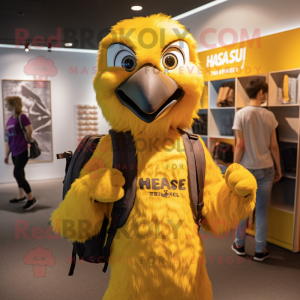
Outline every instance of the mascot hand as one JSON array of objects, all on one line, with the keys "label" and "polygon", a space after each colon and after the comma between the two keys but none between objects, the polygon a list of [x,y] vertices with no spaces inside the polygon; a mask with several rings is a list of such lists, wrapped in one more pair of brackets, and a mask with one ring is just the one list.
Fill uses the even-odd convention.
[{"label": "mascot hand", "polygon": [[[51,223],[54,231],[61,234],[61,236],[73,241],[83,242],[89,238],[99,233],[100,228],[105,215],[108,215],[108,208],[107,204],[103,202],[113,202],[122,198],[124,194],[124,191],[122,187],[125,183],[125,180],[120,171],[116,169],[101,169],[92,172],[80,178],[75,180],[65,197],[65,198],[51,216]],[[82,223],[88,222],[90,224],[88,234],[85,234],[80,226],[83,226]],[[71,222],[72,226],[72,231],[68,226],[68,222]],[[95,202],[97,201],[102,202],[102,203]]]},{"label": "mascot hand", "polygon": [[256,192],[257,187],[257,183],[255,177],[246,169],[242,166],[236,163],[230,165],[227,170],[225,174],[225,179],[226,183],[231,190],[235,193],[240,196],[244,196],[245,197]]},{"label": "mascot hand", "polygon": [[86,175],[80,179],[82,181],[82,185],[86,187],[88,190],[92,199],[101,202],[114,202],[120,199],[124,196],[124,191],[122,187],[125,183],[125,180],[122,174],[122,172],[117,169],[111,168],[104,168],[92,172]]}]

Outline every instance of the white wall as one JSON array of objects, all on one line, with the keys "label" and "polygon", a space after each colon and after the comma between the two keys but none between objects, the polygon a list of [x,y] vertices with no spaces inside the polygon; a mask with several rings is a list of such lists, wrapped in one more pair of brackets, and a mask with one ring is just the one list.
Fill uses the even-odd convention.
[{"label": "white wall", "polygon": [[[246,28],[251,37],[255,29],[259,27],[261,36],[264,36],[293,29],[300,27],[300,0],[229,0],[215,6],[179,20],[179,22],[185,25],[193,35],[199,45],[198,51],[204,51],[209,49],[204,47],[200,40],[200,34],[205,30],[212,27],[218,31],[215,33],[210,33],[206,35],[205,41],[210,44],[217,44],[217,48],[221,46],[218,40],[219,33],[226,28],[232,28],[237,34],[240,39],[241,28]],[[226,33],[224,37],[224,42],[228,44],[232,43],[233,38],[230,33]]]},{"label": "white wall", "polygon": [[[52,118],[53,142],[53,150],[54,158],[53,162],[46,163],[30,164],[26,165],[26,176],[28,180],[35,180],[57,178],[64,177],[65,160],[56,160],[55,154],[63,152],[67,150],[75,150],[76,144],[76,121],[75,108],[76,104],[89,103],[96,104],[95,93],[93,87],[93,67],[96,66],[96,53],[53,52],[49,52],[44,50],[35,50],[25,53],[24,49],[4,48],[0,48],[0,79],[16,79],[33,80],[33,76],[29,76],[24,73],[24,68],[29,59],[36,58],[40,55],[53,60],[54,64],[57,68],[58,72],[56,76],[48,78],[51,82]],[[14,182],[13,171],[13,166],[4,164],[3,160],[5,155],[4,146],[3,107],[1,102],[0,110],[0,183],[10,182]],[[100,133],[107,133],[109,128],[100,111]],[[75,68],[77,65],[78,71],[78,75],[70,74],[70,67]],[[80,74],[85,66],[88,73]],[[0,90],[1,100],[2,98],[2,90]]]}]

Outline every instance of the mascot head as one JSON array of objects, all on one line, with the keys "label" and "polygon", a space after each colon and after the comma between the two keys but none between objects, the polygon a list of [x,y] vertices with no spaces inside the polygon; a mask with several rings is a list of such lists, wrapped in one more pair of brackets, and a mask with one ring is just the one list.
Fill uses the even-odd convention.
[{"label": "mascot head", "polygon": [[203,85],[203,79],[196,50],[197,46],[196,42],[183,25],[167,16],[160,14],[144,17],[138,17],[122,21],[113,26],[110,33],[100,42],[97,67],[97,73],[94,79],[94,86],[98,103],[104,116],[114,130],[119,131],[130,131],[135,135],[159,136],[168,135],[180,128],[184,129],[190,127],[200,107],[200,101]]}]

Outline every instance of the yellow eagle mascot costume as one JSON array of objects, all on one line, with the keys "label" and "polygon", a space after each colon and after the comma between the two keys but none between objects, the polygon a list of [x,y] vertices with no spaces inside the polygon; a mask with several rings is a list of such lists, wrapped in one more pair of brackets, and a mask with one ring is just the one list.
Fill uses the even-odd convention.
[{"label": "yellow eagle mascot costume", "polygon": [[[137,164],[137,181],[156,178],[156,188],[151,184],[146,188],[137,184],[134,206],[123,228],[119,229],[111,247],[111,276],[108,288],[103,298],[105,300],[184,300],[212,300],[212,287],[206,270],[203,243],[199,235],[191,207],[188,185],[188,164],[181,135],[177,129],[190,128],[200,108],[200,100],[204,83],[196,50],[197,45],[195,40],[180,23],[163,14],[145,16],[121,21],[111,28],[111,32],[100,42],[94,86],[98,103],[105,118],[116,132],[130,131],[136,146]],[[107,150],[111,145],[111,136],[107,135],[100,140],[93,155],[70,188],[63,201],[50,217],[54,231],[74,242],[84,242],[98,234],[105,216],[110,220],[113,203],[123,197],[125,180],[120,170],[113,168],[113,152]],[[238,164],[233,164],[228,168],[224,177],[214,162],[203,141],[199,137],[204,149],[206,164],[202,215],[205,220],[204,229],[218,235],[227,232],[250,214],[255,205],[257,183],[251,173]],[[74,230],[78,230],[78,220],[89,220],[91,224],[88,236],[70,235],[62,226],[64,220],[73,220],[75,225]],[[156,191],[164,177],[169,181],[182,179],[186,188],[178,189],[170,197],[153,196],[155,192],[164,193],[167,188],[162,185],[162,190]],[[167,101],[174,91],[179,93],[178,101]],[[121,86],[126,93],[120,96],[116,92]],[[151,141],[157,140],[155,147],[149,147]],[[122,231],[131,234],[129,239]]]}]

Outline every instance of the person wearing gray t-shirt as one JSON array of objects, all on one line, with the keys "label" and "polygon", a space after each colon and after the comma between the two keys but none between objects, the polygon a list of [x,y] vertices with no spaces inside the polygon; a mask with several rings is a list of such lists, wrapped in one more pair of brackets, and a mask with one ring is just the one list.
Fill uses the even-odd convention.
[{"label": "person wearing gray t-shirt", "polygon": [[[270,256],[266,248],[268,228],[268,209],[271,191],[273,183],[279,181],[282,176],[280,163],[279,148],[276,135],[276,129],[278,123],[273,113],[260,105],[265,102],[268,86],[262,79],[256,79],[249,82],[246,87],[246,91],[250,99],[250,105],[237,111],[232,128],[235,132],[236,138],[236,145],[234,155],[234,162],[239,163],[249,170],[253,174],[257,181],[256,210],[256,235],[255,233],[256,246],[254,260],[261,261]],[[247,219],[240,222],[236,230],[236,237],[231,249],[238,255],[245,255],[245,236]],[[275,162],[276,171],[273,167]]]}]

